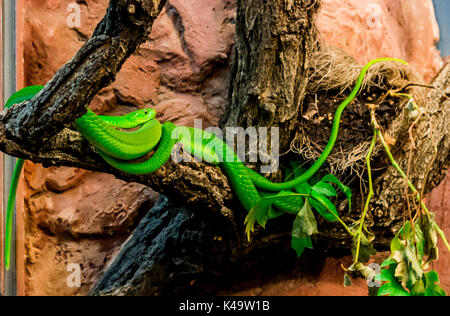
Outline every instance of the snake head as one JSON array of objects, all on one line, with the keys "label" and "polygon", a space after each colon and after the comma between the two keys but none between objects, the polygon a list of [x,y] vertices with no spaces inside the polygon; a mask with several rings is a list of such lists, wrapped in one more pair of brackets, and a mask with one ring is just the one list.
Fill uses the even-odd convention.
[{"label": "snake head", "polygon": [[143,124],[155,118],[156,116],[156,110],[152,109],[141,109],[128,114],[127,113],[127,117],[132,121],[138,124]]}]

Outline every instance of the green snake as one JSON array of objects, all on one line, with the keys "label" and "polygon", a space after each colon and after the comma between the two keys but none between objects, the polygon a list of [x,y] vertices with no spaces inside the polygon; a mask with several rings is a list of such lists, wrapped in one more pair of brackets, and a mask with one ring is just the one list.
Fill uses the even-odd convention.
[{"label": "green snake", "polygon": [[[149,174],[157,170],[170,159],[175,143],[181,143],[184,150],[194,156],[199,156],[212,165],[220,166],[228,178],[235,194],[244,208],[248,211],[264,196],[281,194],[287,191],[293,190],[307,181],[319,170],[326,160],[334,147],[338,134],[341,115],[345,108],[352,102],[359,92],[366,73],[373,64],[385,61],[395,61],[407,64],[402,60],[390,58],[381,58],[370,61],[362,68],[354,88],[351,93],[339,106],[335,114],[331,134],[327,145],[319,157],[310,168],[301,174],[295,173],[295,179],[277,184],[245,166],[236,153],[224,141],[210,133],[195,128],[178,126],[170,122],[162,124],[155,118],[156,114],[155,110],[149,109],[139,110],[123,116],[100,116],[88,109],[87,113],[74,122],[75,127],[95,148],[98,154],[110,165],[123,172],[136,175],[142,175]],[[9,270],[10,262],[11,236],[14,206],[17,188],[24,160],[18,159],[13,174],[7,206],[5,248],[5,266]],[[44,87],[41,86],[30,86],[18,91],[10,97],[5,107],[9,108],[15,104],[30,100]],[[298,206],[286,199],[285,203],[280,202],[275,206],[286,212],[298,212]],[[154,150],[153,156],[143,162],[136,163],[132,160],[143,157]],[[134,128],[138,130],[127,131]]]}]

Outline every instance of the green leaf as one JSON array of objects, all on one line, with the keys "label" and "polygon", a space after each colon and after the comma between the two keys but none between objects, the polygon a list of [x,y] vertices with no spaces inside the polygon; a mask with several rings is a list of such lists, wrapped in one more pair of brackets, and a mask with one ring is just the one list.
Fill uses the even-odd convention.
[{"label": "green leaf", "polygon": [[305,248],[313,249],[312,242],[311,238],[308,236],[301,238],[292,238],[291,241],[291,247],[296,251],[297,255],[297,257],[300,257],[303,253]]},{"label": "green leaf", "polygon": [[409,292],[403,287],[395,276],[395,272],[396,266],[395,264],[391,264],[388,268],[382,270],[382,272],[375,277],[375,280],[385,282],[380,288],[378,292],[378,296],[411,296]]},{"label": "green leaf", "polygon": [[339,216],[335,206],[334,205],[329,199],[322,195],[313,191],[311,191],[311,198],[308,199],[311,205],[322,217],[328,221],[333,222],[337,221],[339,218]]},{"label": "green leaf", "polygon": [[414,251],[414,246],[409,245],[404,248],[402,252],[397,252],[393,254],[394,259],[398,260],[398,264],[395,271],[395,275],[400,282],[401,280],[402,286],[412,288],[413,284],[415,284],[418,280],[422,278],[423,272],[417,257]]},{"label": "green leaf", "polygon": [[426,264],[425,259],[428,255],[428,263],[431,255],[431,257],[437,256],[437,250],[433,250],[436,246],[434,234],[435,230],[432,216],[431,220],[427,215],[423,215],[414,223],[414,227],[410,221],[406,222],[391,242],[391,256],[382,263],[381,267],[390,267],[384,269],[379,279],[388,282],[380,288],[380,295],[402,295],[406,288],[410,290],[410,295],[415,296],[446,296],[445,292],[439,285],[439,279],[438,275],[435,271],[425,272],[422,263]]},{"label": "green leaf", "polygon": [[[407,221],[404,225],[399,236],[402,241],[401,243],[401,247],[405,247],[405,243],[410,249],[414,254],[414,256],[419,256],[415,260],[420,262],[422,260],[425,241],[424,240],[422,231],[420,225],[416,222],[413,228],[410,221]],[[412,234],[414,230],[414,235]]]},{"label": "green leaf", "polygon": [[311,187],[308,182],[304,182],[302,183],[296,187],[295,186],[295,191],[300,194],[303,194],[309,196],[311,193]]},{"label": "green leaf", "polygon": [[319,182],[311,188],[314,192],[330,197],[335,197],[337,196],[337,192],[336,191],[332,185],[326,182]]},{"label": "green leaf", "polygon": [[395,271],[395,275],[404,287],[408,287],[411,291],[415,283],[423,277],[423,269],[421,264],[421,260],[423,252],[423,244],[424,242],[422,233],[419,225],[415,225],[414,228],[415,236],[413,233],[413,229],[411,224],[408,220],[400,230],[391,243],[391,258],[395,260],[398,264]]},{"label": "green leaf", "polygon": [[246,227],[246,229],[245,229],[247,237],[250,242],[251,238],[251,234],[254,233],[255,228],[255,224],[258,216],[262,216],[257,212],[261,212],[265,210],[263,208],[255,207],[257,205],[255,205],[248,214],[246,218],[244,223]]},{"label": "green leaf", "polygon": [[401,245],[399,250],[393,253],[393,258],[396,259],[399,264],[396,271],[397,278],[401,281],[403,286],[412,289],[415,283],[419,281],[423,276],[422,259],[423,255],[424,239],[420,225],[414,225],[414,230],[411,222],[407,221],[404,226],[399,236]]},{"label": "green leaf", "polygon": [[341,183],[334,175],[330,174],[328,174],[322,178],[321,182],[327,182],[331,183],[336,184],[341,191],[345,194],[349,202],[349,212],[351,209],[351,200],[352,194],[351,189],[347,186]]},{"label": "green leaf", "polygon": [[305,235],[311,236],[312,235],[318,233],[317,224],[316,220],[312,211],[310,204],[306,201],[302,209],[298,213],[294,221],[292,233],[292,237],[302,237]]},{"label": "green leaf", "polygon": [[333,215],[329,213],[326,207],[325,207],[317,201],[311,198],[310,198],[308,199],[307,199],[312,208],[317,211],[320,215],[328,221],[333,222],[338,220]]},{"label": "green leaf", "polygon": [[425,241],[423,233],[421,227],[422,226],[417,223],[416,222],[414,230],[415,232],[415,240],[410,240],[410,241],[413,246],[415,242],[416,245],[416,248],[419,262],[422,262],[423,257],[424,253]]},{"label": "green leaf", "polygon": [[305,248],[313,249],[312,242],[310,236],[318,232],[317,225],[314,215],[308,201],[306,201],[303,207],[299,212],[296,217],[294,221],[292,230],[291,235],[291,244],[292,248],[296,251],[298,257],[300,257],[304,251]]},{"label": "green leaf", "polygon": [[399,251],[404,248],[403,247],[402,242],[400,240],[399,235],[400,231],[393,239],[391,242],[390,246],[391,254],[396,253],[394,252]]},{"label": "green leaf", "polygon": [[[359,254],[358,258],[355,258],[358,240],[358,234],[354,235],[352,239],[352,247],[351,249],[353,257],[359,262],[364,263],[368,262],[370,260],[371,256],[377,253],[373,247],[372,242],[376,237],[366,229],[365,224],[361,233],[360,245],[359,250]],[[352,232],[358,233],[360,224],[359,220],[353,225],[349,227]]]},{"label": "green leaf", "polygon": [[423,279],[423,277],[413,284],[415,285],[412,286],[411,295],[414,296],[425,296],[425,283]]},{"label": "green leaf", "polygon": [[446,296],[446,292],[438,285],[440,283],[439,278],[439,277],[436,271],[432,270],[427,273],[424,274],[426,286],[425,291],[425,296]]},{"label": "green leaf", "polygon": [[272,205],[279,209],[284,211],[284,212],[296,215],[303,207],[305,202],[304,197],[304,195],[299,194],[286,191],[280,191],[274,198]]},{"label": "green leaf", "polygon": [[427,257],[425,264],[427,264],[438,259],[439,256],[437,244],[438,240],[435,222],[433,214],[430,218],[426,215],[422,215],[417,221],[417,225],[420,225],[421,229],[423,233],[423,256]]},{"label": "green leaf", "polygon": [[246,232],[248,240],[250,241],[250,236],[254,231],[254,226],[257,221],[264,229],[269,217],[269,211],[272,203],[270,198],[263,198],[257,202],[252,208],[248,214],[246,218],[244,223],[246,226]]}]

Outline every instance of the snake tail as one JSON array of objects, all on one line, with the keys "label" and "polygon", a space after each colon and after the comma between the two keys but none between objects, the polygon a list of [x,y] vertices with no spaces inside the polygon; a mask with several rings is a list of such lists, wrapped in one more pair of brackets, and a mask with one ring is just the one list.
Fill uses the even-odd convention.
[{"label": "snake tail", "polygon": [[7,270],[9,270],[11,261],[11,253],[12,235],[12,231],[16,194],[20,178],[20,176],[25,160],[21,159],[18,159],[15,166],[11,182],[6,211],[6,217],[5,240],[5,266]]},{"label": "snake tail", "polygon": [[[25,161],[22,159],[18,159],[16,163],[11,181],[10,189],[7,204],[6,211],[5,234],[5,243],[4,248],[5,252],[4,257],[6,271],[10,269],[11,259],[12,231],[16,194],[21,172]],[[9,108],[16,104],[31,100],[40,90],[42,90],[43,86],[36,85],[38,86],[30,86],[22,89],[14,93],[8,100],[4,107]]]}]

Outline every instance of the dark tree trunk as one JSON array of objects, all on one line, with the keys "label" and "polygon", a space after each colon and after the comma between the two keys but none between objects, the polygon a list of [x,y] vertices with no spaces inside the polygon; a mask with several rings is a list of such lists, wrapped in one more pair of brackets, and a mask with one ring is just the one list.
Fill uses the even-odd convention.
[{"label": "dark tree trunk", "polygon": [[276,127],[280,128],[280,152],[285,152],[288,148],[293,137],[292,132],[299,123],[298,119],[306,88],[311,55],[317,48],[315,21],[321,1],[299,0],[292,1],[276,0],[272,1],[256,0],[243,0],[238,2],[236,31],[237,31],[236,43],[237,61],[233,69],[229,105],[221,121],[221,126],[238,127]]},{"label": "dark tree trunk", "polygon": [[222,275],[229,269],[233,250],[236,245],[231,242],[236,239],[232,236],[223,235],[226,231],[221,219],[199,212],[194,212],[170,201],[162,196],[157,204],[141,222],[135,231],[132,238],[123,248],[108,270],[90,292],[91,296],[104,295],[175,295],[179,294],[190,295],[203,293],[209,288],[213,291],[218,289],[213,284],[218,281],[217,275]]}]

